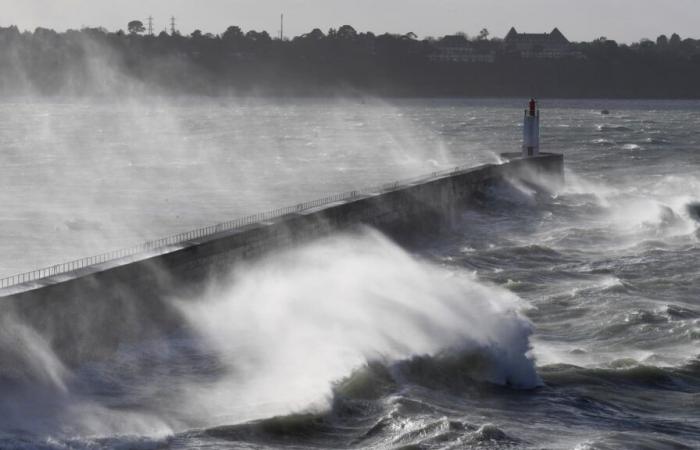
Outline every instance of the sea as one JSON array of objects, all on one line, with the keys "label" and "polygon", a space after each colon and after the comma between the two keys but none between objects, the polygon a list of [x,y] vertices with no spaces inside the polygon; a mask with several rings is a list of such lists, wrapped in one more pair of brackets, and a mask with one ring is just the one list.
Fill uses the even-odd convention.
[{"label": "sea", "polygon": [[[541,99],[541,150],[565,154],[565,184],[547,192],[512,183],[492,187],[466,207],[451,227],[402,245],[369,227],[318,238],[246,263],[193,299],[184,294],[170,300],[188,322],[184,330],[147,341],[124,344],[109,359],[66,365],[52,349],[49,335],[3,310],[0,320],[0,449],[471,449],[696,449],[700,441],[700,101]],[[18,98],[0,99],[0,278],[283,206],[458,166],[500,162],[499,153],[519,151],[526,99],[228,98]]]}]

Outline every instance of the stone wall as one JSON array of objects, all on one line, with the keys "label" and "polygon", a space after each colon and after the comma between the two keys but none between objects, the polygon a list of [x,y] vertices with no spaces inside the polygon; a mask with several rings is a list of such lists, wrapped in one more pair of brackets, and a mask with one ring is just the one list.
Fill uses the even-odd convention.
[{"label": "stone wall", "polygon": [[193,241],[185,245],[127,263],[117,261],[63,275],[60,279],[50,280],[38,287],[30,286],[0,298],[2,314],[14,314],[40,332],[67,363],[71,363],[111,352],[118,344],[171,332],[183,323],[176,308],[171,305],[171,298],[195,297],[210,279],[230,272],[237,262],[250,259],[327,235],[335,231],[363,225],[373,226],[399,241],[412,233],[438,231],[441,227],[448,226],[473,197],[492,183],[512,178],[535,184],[546,180],[560,183],[563,175],[563,159],[561,155],[543,154],[536,158],[514,159],[500,165],[487,165],[436,177],[431,177],[383,191],[293,214]]}]

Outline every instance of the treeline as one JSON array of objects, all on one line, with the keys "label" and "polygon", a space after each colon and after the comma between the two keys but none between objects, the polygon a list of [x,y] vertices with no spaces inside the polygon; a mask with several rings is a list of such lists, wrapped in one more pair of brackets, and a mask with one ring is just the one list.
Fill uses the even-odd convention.
[{"label": "treeline", "polygon": [[[40,27],[33,32],[22,32],[15,27],[0,28],[0,93],[4,95],[25,94],[68,95],[170,93],[216,95],[221,94],[312,95],[453,96],[491,96],[700,98],[700,40],[660,36],[656,41],[644,40],[631,45],[620,45],[603,37],[594,41],[571,44],[576,56],[554,59],[523,57],[499,39],[489,39],[486,29],[471,41],[464,35],[419,40],[412,32],[404,35],[360,33],[348,25],[325,32],[318,30],[286,40],[273,39],[267,32],[244,31],[232,26],[219,36],[197,30],[189,36],[177,34],[144,35],[141,22],[130,22],[128,32],[89,28],[59,33]],[[433,57],[447,44],[452,45],[461,40],[463,46],[476,54],[492,55],[490,61],[474,62],[440,61]]]}]

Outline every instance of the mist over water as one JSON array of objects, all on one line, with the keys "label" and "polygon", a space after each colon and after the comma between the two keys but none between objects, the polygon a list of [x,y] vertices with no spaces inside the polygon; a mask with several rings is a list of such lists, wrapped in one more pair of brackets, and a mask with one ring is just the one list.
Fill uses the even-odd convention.
[{"label": "mist over water", "polygon": [[542,384],[528,355],[531,324],[518,312],[525,304],[508,290],[478,282],[469,271],[442,268],[411,256],[377,232],[368,229],[354,234],[333,237],[268,257],[235,271],[227,283],[213,285],[203,297],[174,299],[190,323],[181,334],[170,339],[122,349],[109,361],[86,364],[74,371],[64,367],[41,335],[9,315],[0,339],[3,360],[10,368],[1,375],[8,389],[0,401],[0,428],[65,439],[86,439],[85,443],[118,435],[144,436],[152,440],[194,427],[211,427],[300,412],[322,413],[332,409],[336,383],[368,364],[380,364],[401,380],[398,364],[416,357],[438,357],[449,354],[468,355],[479,363],[462,374],[469,379],[528,389]]},{"label": "mist over water", "polygon": [[[240,447],[391,448],[572,448],[584,449],[696,448],[700,433],[696,404],[700,385],[700,271],[699,228],[700,104],[696,102],[602,101],[544,101],[543,106],[543,147],[566,154],[567,185],[557,193],[541,194],[519,185],[495,187],[465,210],[454,228],[403,249],[371,229],[324,239],[239,267],[199,298],[180,296],[170,300],[187,319],[187,325],[172,336],[122,347],[111,359],[68,368],[54,355],[45,336],[6,313],[0,327],[0,447],[47,448],[236,448]],[[278,100],[191,100],[154,103],[37,102],[4,107],[0,138],[9,163],[3,167],[3,268],[6,273],[64,259],[319,196],[422,173],[455,164],[495,162],[497,152],[517,149],[522,104],[508,100]]]},{"label": "mist over water", "polygon": [[430,172],[457,164],[439,135],[427,129],[419,117],[409,117],[403,109],[378,100],[220,100],[196,98],[165,99],[155,97],[143,100],[84,99],[22,100],[0,102],[0,141],[5,159],[0,175],[0,200],[12,214],[5,216],[5,238],[0,241],[0,247],[7,256],[0,265],[0,276],[87,256],[251,214],[333,194]]}]

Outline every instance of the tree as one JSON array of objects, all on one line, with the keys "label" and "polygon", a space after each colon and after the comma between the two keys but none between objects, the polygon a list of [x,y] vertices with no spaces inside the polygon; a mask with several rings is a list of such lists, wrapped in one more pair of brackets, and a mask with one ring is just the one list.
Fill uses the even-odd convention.
[{"label": "tree", "polygon": [[246,33],[245,37],[249,40],[255,42],[267,42],[271,41],[271,37],[267,31],[258,32],[253,30],[251,30]]},{"label": "tree", "polygon": [[339,28],[337,32],[337,36],[339,39],[346,40],[353,40],[357,37],[357,33],[356,31],[352,26],[348,25],[344,25]]},{"label": "tree", "polygon": [[322,40],[325,38],[325,34],[320,29],[316,28],[309,33],[303,35],[302,37],[308,39],[318,41]]},{"label": "tree", "polygon": [[663,46],[661,47],[668,45],[669,41],[667,37],[668,36],[661,34],[663,35],[658,36],[656,40],[656,44],[659,46]]},{"label": "tree", "polygon": [[673,33],[671,37],[669,42],[671,46],[679,46],[681,43],[681,39],[679,35],[677,33]]},{"label": "tree", "polygon": [[479,41],[487,40],[490,33],[487,28],[483,28],[479,33],[476,39]]},{"label": "tree", "polygon": [[226,30],[222,35],[222,39],[225,41],[236,41],[241,40],[245,37],[242,31],[238,26],[229,26]]},{"label": "tree", "polygon": [[145,28],[144,23],[138,20],[133,20],[128,23],[127,28],[130,34],[134,35],[136,34],[140,34],[144,32],[145,32]]},{"label": "tree", "polygon": [[34,36],[36,39],[49,41],[57,39],[58,34],[55,30],[39,27],[37,27],[34,32]]},{"label": "tree", "polygon": [[644,39],[641,39],[639,44],[640,48],[645,49],[650,49],[654,47],[654,42],[647,38],[642,38]]}]

